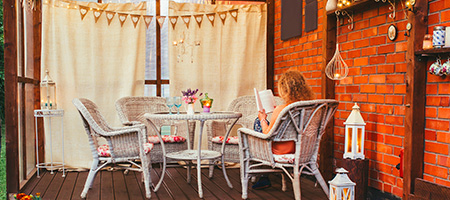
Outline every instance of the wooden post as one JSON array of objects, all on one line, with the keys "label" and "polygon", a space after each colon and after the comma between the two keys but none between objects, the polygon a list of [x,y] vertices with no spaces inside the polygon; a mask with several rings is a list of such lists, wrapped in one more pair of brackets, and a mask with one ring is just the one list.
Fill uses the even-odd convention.
[{"label": "wooden post", "polygon": [[[331,59],[334,53],[335,48],[336,44],[336,27],[337,23],[336,18],[334,14],[328,15],[324,8],[324,18],[323,31],[323,41],[322,45],[323,53],[322,73],[321,78],[322,99],[335,99],[335,86],[333,81],[328,78],[325,73],[325,68],[327,64]],[[332,165],[334,157],[334,136],[333,132],[334,124],[334,120],[331,120],[329,125],[327,126],[326,131],[322,137],[319,151],[320,157],[319,164],[319,168],[323,176],[326,181],[331,180],[333,175],[333,165]]]},{"label": "wooden post", "polygon": [[424,147],[425,110],[426,80],[426,76],[427,72],[426,67],[426,61],[420,61],[418,57],[415,56],[414,52],[422,49],[422,42],[427,28],[428,4],[428,0],[416,0],[415,13],[409,12],[408,20],[412,25],[412,29],[409,36],[407,45],[408,45],[406,57],[407,61],[406,84],[406,93],[405,104],[406,108],[405,121],[404,163],[403,196],[404,199],[408,199],[409,195],[414,192],[414,179],[423,177]]},{"label": "wooden post", "polygon": [[18,88],[17,65],[17,35],[16,4],[20,5],[20,3],[15,0],[3,0],[4,24],[4,47],[5,81],[5,107],[6,127],[6,176],[7,196],[10,193],[17,193],[19,190],[19,161],[17,158],[19,157],[18,150],[18,105],[17,96]]},{"label": "wooden post", "polygon": [[267,31],[266,58],[267,67],[266,68],[267,77],[266,86],[269,90],[270,89],[274,90],[274,30],[275,22],[274,24],[275,18],[275,1],[273,0],[268,0],[266,1],[267,5]]},{"label": "wooden post", "polygon": [[355,183],[356,183],[355,190],[355,200],[362,200],[366,199],[367,195],[368,182],[369,176],[368,178],[369,166],[369,160],[367,159],[362,159],[364,160],[358,159],[354,160],[350,159],[343,159],[342,163],[342,167],[348,171],[349,171],[348,175],[351,180]]},{"label": "wooden post", "polygon": [[[161,65],[161,28],[158,22],[156,21],[156,87],[156,96],[161,96],[162,91],[161,76],[161,70],[162,72]],[[156,0],[156,6],[155,11],[156,16],[160,16],[160,0]],[[157,20],[156,18],[154,19]]]}]

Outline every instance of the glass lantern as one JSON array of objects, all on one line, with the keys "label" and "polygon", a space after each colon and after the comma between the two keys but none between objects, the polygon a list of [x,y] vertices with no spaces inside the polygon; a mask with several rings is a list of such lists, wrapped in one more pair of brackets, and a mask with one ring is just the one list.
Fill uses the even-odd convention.
[{"label": "glass lantern", "polygon": [[45,73],[46,73],[45,77],[41,80],[40,87],[41,107],[41,109],[55,109],[57,108],[56,99],[56,85],[49,75],[49,71],[46,69]]},{"label": "glass lantern", "polygon": [[365,159],[364,151],[364,147],[365,127],[366,123],[364,121],[360,113],[360,107],[356,104],[352,107],[352,111],[346,121],[344,122],[345,126],[345,141],[344,158],[356,159],[360,158],[361,159]]},{"label": "glass lantern", "polygon": [[329,196],[330,200],[354,200],[354,194],[355,186],[356,184],[349,179],[348,174],[347,176],[348,171],[343,168],[340,168],[335,171],[338,173],[334,178],[334,179],[328,182],[330,185],[330,194]]},{"label": "glass lantern", "polygon": [[201,99],[200,100],[201,105],[203,109],[203,113],[210,113],[210,111],[213,101],[214,100],[208,97],[208,93],[205,93],[205,97]]}]

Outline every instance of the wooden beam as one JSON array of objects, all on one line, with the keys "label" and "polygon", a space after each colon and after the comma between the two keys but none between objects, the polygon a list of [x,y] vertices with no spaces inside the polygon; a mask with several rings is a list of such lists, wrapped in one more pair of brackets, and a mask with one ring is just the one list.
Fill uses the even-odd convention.
[{"label": "wooden beam", "polygon": [[426,80],[427,73],[425,60],[421,61],[418,57],[415,56],[415,51],[422,50],[422,42],[427,29],[428,4],[428,0],[416,0],[416,4],[415,7],[416,13],[409,12],[408,20],[412,25],[412,29],[407,44],[407,52],[406,57],[407,61],[406,82],[406,92],[405,101],[406,111],[405,116],[404,159],[403,163],[404,169],[403,198],[408,199],[410,194],[414,194],[414,179],[423,177],[424,147],[425,110]]},{"label": "wooden beam", "polygon": [[19,190],[19,162],[17,158],[19,157],[18,150],[18,107],[17,94],[18,90],[17,65],[17,33],[16,4],[21,5],[15,0],[3,0],[4,40],[4,53],[5,75],[5,97],[6,139],[6,176],[7,196],[10,193],[17,193]]},{"label": "wooden beam", "polygon": [[[323,52],[322,57],[325,62],[322,63],[321,86],[322,92],[321,90],[322,99],[335,99],[335,83],[331,79],[327,78],[325,72],[325,68],[328,62],[331,60],[335,50],[336,42],[336,30],[337,20],[334,14],[327,15],[325,8],[324,10],[324,18],[323,31],[323,35],[322,46]],[[319,151],[320,155],[319,164],[321,172],[323,176],[326,181],[331,180],[333,176],[333,165],[332,165],[334,157],[334,133],[333,135],[334,119],[329,124],[326,129],[326,131],[322,137]]]},{"label": "wooden beam", "polygon": [[[157,90],[156,92],[156,96],[161,96],[162,89],[161,80],[161,56],[161,28],[159,24],[159,23],[156,22],[156,86]],[[161,11],[160,4],[160,0],[156,0],[156,9],[155,7],[156,12],[156,16],[160,16],[160,9]]]},{"label": "wooden beam", "polygon": [[267,25],[266,54],[266,71],[267,75],[266,82],[266,87],[269,89],[274,90],[274,38],[275,16],[275,1],[273,0],[268,0],[266,1],[267,5]]}]

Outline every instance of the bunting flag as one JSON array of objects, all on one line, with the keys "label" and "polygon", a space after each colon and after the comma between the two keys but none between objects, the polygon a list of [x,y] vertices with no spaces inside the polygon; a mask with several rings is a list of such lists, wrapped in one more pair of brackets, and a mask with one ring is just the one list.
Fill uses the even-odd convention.
[{"label": "bunting flag", "polygon": [[144,21],[146,25],[147,28],[147,30],[153,18],[153,16],[144,16]]},{"label": "bunting flag", "polygon": [[218,14],[222,22],[223,25],[225,23],[226,15],[227,17],[227,12],[225,11],[221,12],[218,12]]},{"label": "bunting flag", "polygon": [[82,21],[88,12],[90,8],[89,7],[81,6],[80,4],[79,9],[81,16]]},{"label": "bunting flag", "polygon": [[181,17],[187,28],[188,30],[189,28],[189,26],[191,15],[186,15],[188,16],[183,16]]},{"label": "bunting flag", "polygon": [[210,14],[206,14],[207,18],[211,23],[212,26],[214,26],[215,14],[216,13],[208,13]]},{"label": "bunting flag", "polygon": [[157,21],[161,28],[163,25],[166,17],[164,16],[156,16]]},{"label": "bunting flag", "polygon": [[124,13],[117,13],[118,15],[119,20],[121,25],[122,28],[123,26],[123,25],[127,18],[128,14]]},{"label": "bunting flag", "polygon": [[200,28],[201,28],[201,24],[203,19],[203,14],[198,14],[200,15],[194,15],[194,18],[197,23],[199,27]]},{"label": "bunting flag", "polygon": [[140,19],[141,15],[131,14],[130,14],[132,22],[133,22],[134,26],[135,29]]},{"label": "bunting flag", "polygon": [[232,17],[233,17],[236,22],[237,22],[238,10],[239,9],[234,9],[236,10],[230,10],[229,12]]},{"label": "bunting flag", "polygon": [[104,11],[106,12],[106,16],[108,23],[109,26],[116,13],[114,12],[108,11]]},{"label": "bunting flag", "polygon": [[[170,15],[169,20],[172,25],[172,28],[175,29],[175,26],[177,22],[178,18],[178,16],[171,16]],[[162,26],[161,23],[160,26]]]},{"label": "bunting flag", "polygon": [[93,13],[95,19],[95,23],[97,23],[98,19],[99,19],[103,12],[103,10],[96,9],[98,10],[94,10]]}]

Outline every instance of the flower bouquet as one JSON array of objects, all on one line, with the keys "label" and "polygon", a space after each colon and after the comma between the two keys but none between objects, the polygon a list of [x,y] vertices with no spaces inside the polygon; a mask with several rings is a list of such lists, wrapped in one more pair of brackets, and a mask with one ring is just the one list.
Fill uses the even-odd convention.
[{"label": "flower bouquet", "polygon": [[183,95],[182,99],[187,105],[187,114],[194,114],[194,104],[198,99],[198,97],[202,96],[202,93],[200,93],[197,97],[196,95],[198,91],[198,89],[192,90],[189,88],[185,91],[181,91]]},{"label": "flower bouquet", "polygon": [[41,200],[40,193],[36,193],[36,196],[31,195],[27,195],[24,193],[20,193],[18,194],[14,194],[14,199],[21,200]]}]

